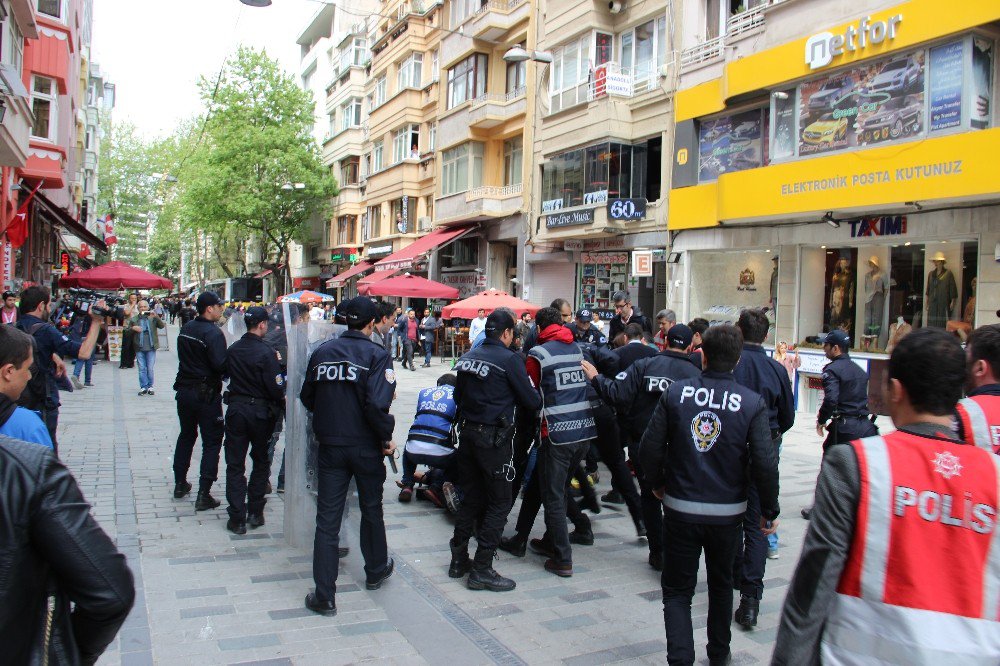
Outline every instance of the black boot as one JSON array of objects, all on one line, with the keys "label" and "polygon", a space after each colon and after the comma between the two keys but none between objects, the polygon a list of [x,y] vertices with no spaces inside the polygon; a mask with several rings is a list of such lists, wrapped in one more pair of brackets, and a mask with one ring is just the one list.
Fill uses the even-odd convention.
[{"label": "black boot", "polygon": [[263,513],[255,514],[251,512],[248,516],[247,522],[248,528],[255,529],[264,525],[265,521]]},{"label": "black boot", "polygon": [[486,550],[479,548],[476,553],[472,568],[467,581],[467,587],[472,590],[488,590],[497,592],[512,591],[516,585],[515,581],[499,575],[492,567],[492,561],[495,554],[495,550]]},{"label": "black boot", "polygon": [[745,629],[749,630],[756,626],[759,612],[759,599],[745,595],[741,595],[741,602],[734,614],[734,620]]},{"label": "black boot", "polygon": [[448,572],[449,578],[461,578],[467,574],[472,568],[472,563],[468,554],[468,541],[457,542],[452,538],[450,545],[452,556]]},{"label": "black boot", "polygon": [[639,538],[647,537],[647,532],[642,515],[641,504],[629,504],[628,509],[631,518]]},{"label": "black boot", "polygon": [[215,509],[221,505],[220,501],[211,496],[210,492],[207,488],[206,490],[199,490],[195,504],[195,511],[201,511]]},{"label": "black boot", "polygon": [[184,497],[191,491],[192,487],[191,483],[185,482],[179,482],[175,484],[174,494],[173,495],[175,499],[179,499]]},{"label": "black boot", "polygon": [[527,545],[526,539],[517,534],[511,537],[501,537],[499,548],[504,551],[509,553],[517,557],[525,557]]}]

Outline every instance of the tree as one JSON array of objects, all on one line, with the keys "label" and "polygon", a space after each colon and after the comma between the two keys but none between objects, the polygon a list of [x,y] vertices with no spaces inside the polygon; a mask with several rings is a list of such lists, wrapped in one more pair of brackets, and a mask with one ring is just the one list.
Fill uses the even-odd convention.
[{"label": "tree", "polygon": [[227,275],[248,274],[248,263],[276,266],[288,263],[289,242],[307,237],[310,220],[327,217],[332,198],[339,194],[336,182],[323,164],[311,133],[314,105],[311,97],[263,51],[240,47],[217,82],[202,78],[199,84],[207,113],[202,140],[183,168],[180,192],[180,219],[187,228],[208,234],[213,253]]},{"label": "tree", "polygon": [[144,259],[135,249],[144,236],[145,218],[148,214],[155,195],[155,183],[148,175],[156,170],[147,146],[138,135],[135,126],[130,123],[105,124],[102,141],[98,189],[98,215],[103,216],[111,212],[115,217],[115,231],[119,241],[112,251],[116,257],[131,263],[143,263]]}]

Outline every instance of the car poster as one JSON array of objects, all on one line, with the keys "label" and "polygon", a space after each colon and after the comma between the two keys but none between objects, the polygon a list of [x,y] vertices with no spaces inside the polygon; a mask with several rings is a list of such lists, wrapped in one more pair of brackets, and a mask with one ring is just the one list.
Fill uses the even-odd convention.
[{"label": "car poster", "polygon": [[930,74],[929,83],[930,105],[930,131],[938,131],[961,125],[962,119],[962,98],[964,42],[959,41],[930,49]]},{"label": "car poster", "polygon": [[762,114],[761,108],[748,111],[701,123],[699,130],[699,181],[715,180],[722,173],[744,170],[761,166]]}]

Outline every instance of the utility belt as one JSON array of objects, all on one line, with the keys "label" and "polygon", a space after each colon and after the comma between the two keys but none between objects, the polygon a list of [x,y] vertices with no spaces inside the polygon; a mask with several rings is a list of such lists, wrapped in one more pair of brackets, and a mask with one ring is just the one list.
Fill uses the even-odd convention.
[{"label": "utility belt", "polygon": [[459,420],[459,432],[467,431],[478,434],[480,441],[492,442],[493,447],[497,447],[510,442],[515,430],[514,423],[507,423],[506,419],[501,418],[499,424],[486,424],[464,419]]},{"label": "utility belt", "polygon": [[267,409],[269,416],[275,417],[282,411],[279,404],[272,400],[265,398],[240,394],[235,394],[227,391],[223,398],[223,402],[228,405],[237,404],[246,404],[254,406],[259,406]]},{"label": "utility belt", "polygon": [[206,402],[210,402],[216,398],[220,393],[222,388],[221,382],[210,382],[207,378],[200,381],[191,380],[180,382],[175,382],[174,390],[187,390],[196,392],[199,399]]}]

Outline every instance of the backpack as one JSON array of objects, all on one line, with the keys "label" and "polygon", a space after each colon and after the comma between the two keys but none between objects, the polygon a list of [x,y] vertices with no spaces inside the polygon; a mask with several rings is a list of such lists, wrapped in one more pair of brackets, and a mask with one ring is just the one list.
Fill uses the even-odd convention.
[{"label": "backpack", "polygon": [[48,396],[48,389],[46,373],[40,367],[38,361],[39,353],[37,343],[34,336],[37,330],[46,325],[45,322],[37,323],[26,329],[19,320],[15,326],[31,336],[32,340],[33,354],[32,364],[30,368],[31,377],[17,402],[18,406],[24,407],[31,410],[40,412],[45,410]]}]

